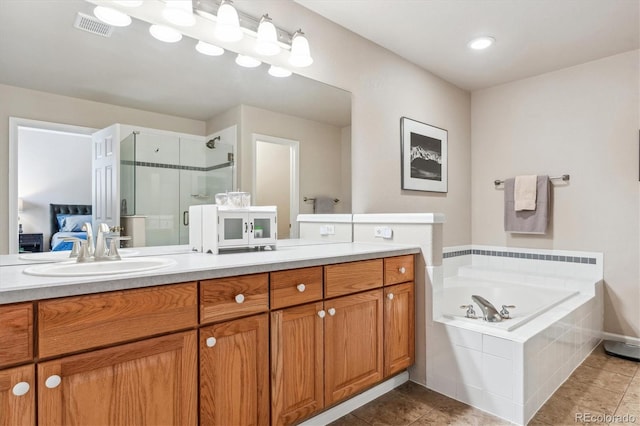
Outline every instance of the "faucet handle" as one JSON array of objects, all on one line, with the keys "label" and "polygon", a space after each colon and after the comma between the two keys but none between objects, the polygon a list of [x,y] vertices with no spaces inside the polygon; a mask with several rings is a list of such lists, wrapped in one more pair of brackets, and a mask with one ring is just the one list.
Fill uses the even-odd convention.
[{"label": "faucet handle", "polygon": [[81,245],[83,241],[85,242],[87,241],[76,237],[66,237],[61,240],[67,242],[72,242],[73,244],[71,252],[69,256],[69,258],[75,258],[79,257],[81,250]]},{"label": "faucet handle", "polygon": [[109,232],[114,233],[119,233],[124,231],[124,227],[120,226],[114,226],[109,228]]},{"label": "faucet handle", "polygon": [[121,260],[121,257],[118,251],[118,246],[119,241],[128,240],[132,239],[130,238],[132,237],[124,237],[114,236],[109,238],[110,240],[109,250],[108,255],[109,259],[114,260]]},{"label": "faucet handle", "polygon": [[465,315],[467,318],[476,319],[477,317],[476,313],[473,307],[473,304],[468,304],[470,305],[461,305],[460,308],[462,309],[466,309],[466,313]]},{"label": "faucet handle", "polygon": [[517,307],[514,305],[502,305],[502,310],[501,308],[500,314],[503,318],[507,319],[510,318],[510,314],[508,310],[509,309],[514,309]]}]

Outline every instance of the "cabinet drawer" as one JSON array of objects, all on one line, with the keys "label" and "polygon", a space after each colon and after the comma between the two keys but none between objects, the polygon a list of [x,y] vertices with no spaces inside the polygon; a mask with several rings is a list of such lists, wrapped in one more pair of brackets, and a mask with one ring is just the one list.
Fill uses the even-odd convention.
[{"label": "cabinet drawer", "polygon": [[215,322],[256,313],[268,311],[269,307],[268,273],[256,274],[208,280],[200,282],[200,313],[201,323]]},{"label": "cabinet drawer", "polygon": [[20,304],[0,306],[0,348],[0,367],[7,365],[28,361],[33,359],[33,307],[32,303],[20,303]]},{"label": "cabinet drawer", "polygon": [[121,342],[197,326],[197,289],[196,282],[141,289],[112,292],[40,302],[38,312],[39,357],[48,357]]},{"label": "cabinet drawer", "polygon": [[404,255],[406,256],[401,256],[386,258],[384,260],[384,285],[390,285],[400,283],[413,281],[414,277],[414,255]]},{"label": "cabinet drawer", "polygon": [[270,277],[271,299],[271,309],[276,309],[316,301],[322,299],[322,266],[306,268],[292,270],[273,272]]},{"label": "cabinet drawer", "polygon": [[334,265],[325,266],[325,297],[328,298],[380,287],[383,285],[383,263],[382,259],[376,259],[364,261],[352,262]]}]

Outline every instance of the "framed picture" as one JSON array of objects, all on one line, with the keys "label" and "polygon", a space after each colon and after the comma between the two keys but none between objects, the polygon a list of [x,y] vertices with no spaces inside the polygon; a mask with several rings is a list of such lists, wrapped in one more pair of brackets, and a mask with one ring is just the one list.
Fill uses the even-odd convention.
[{"label": "framed picture", "polygon": [[439,128],[404,117],[401,117],[401,149],[402,189],[437,192],[447,192],[447,178],[448,174],[447,163],[447,130]]}]

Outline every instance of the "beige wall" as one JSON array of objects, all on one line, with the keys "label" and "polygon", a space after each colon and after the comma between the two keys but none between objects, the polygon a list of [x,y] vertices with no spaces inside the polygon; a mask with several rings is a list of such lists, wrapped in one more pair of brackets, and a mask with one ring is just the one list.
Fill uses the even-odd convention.
[{"label": "beige wall", "polygon": [[[640,337],[640,277],[638,266],[640,256],[638,239],[640,219],[638,181],[639,75],[639,51],[633,51],[566,69],[472,93],[472,239],[474,244],[504,245],[516,247],[546,248],[603,252],[606,288],[605,311],[605,332]],[[509,235],[503,231],[503,190],[494,188],[493,180],[521,174],[542,174],[559,175],[565,173],[572,175],[569,185],[553,185],[553,213],[550,232],[545,236]]]},{"label": "beige wall", "polygon": [[290,232],[290,226],[295,224],[291,222],[290,213],[290,184],[291,180],[290,167],[290,150],[289,146],[278,144],[258,141],[256,148],[256,155],[259,160],[256,163],[256,184],[255,205],[274,205],[278,207],[277,217],[278,219],[277,230],[279,239],[289,238]]},{"label": "beige wall", "polygon": [[141,126],[194,134],[204,135],[205,127],[204,122],[123,107],[62,96],[10,86],[0,84],[0,171],[0,237],[0,254],[8,254],[8,241],[6,237],[8,230],[8,201],[9,191],[8,187],[9,129],[9,117],[13,117],[96,128],[102,128],[115,123],[135,124]]}]

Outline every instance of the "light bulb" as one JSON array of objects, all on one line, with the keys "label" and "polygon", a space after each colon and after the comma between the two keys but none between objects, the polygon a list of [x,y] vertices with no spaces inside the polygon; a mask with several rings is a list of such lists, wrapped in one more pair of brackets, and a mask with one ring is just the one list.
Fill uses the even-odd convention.
[{"label": "light bulb", "polygon": [[199,41],[195,47],[197,51],[203,54],[210,56],[219,56],[223,54],[224,54],[224,49],[214,45],[201,41]]},{"label": "light bulb", "polygon": [[273,56],[278,54],[281,50],[278,44],[277,30],[269,16],[266,13],[261,19],[257,33],[257,40],[255,49],[257,53],[266,56]]},{"label": "light bulb", "polygon": [[489,37],[486,36],[482,37],[478,37],[472,40],[468,43],[468,47],[475,50],[482,50],[487,48],[491,46],[495,41],[494,37]]},{"label": "light bulb", "polygon": [[182,38],[182,34],[178,31],[170,27],[162,25],[152,25],[149,29],[150,34],[155,38],[161,41],[169,43],[174,43],[180,41]]},{"label": "light bulb", "polygon": [[237,64],[243,67],[250,68],[254,68],[259,66],[262,62],[255,58],[249,56],[238,54],[235,61],[236,63]]},{"label": "light bulb", "polygon": [[276,77],[282,78],[284,77],[288,77],[292,75],[291,71],[281,67],[273,66],[273,65],[269,68],[268,72],[271,76]]},{"label": "light bulb", "polygon": [[239,41],[243,36],[242,30],[240,28],[238,13],[232,5],[230,1],[223,1],[218,9],[215,33],[215,37],[223,41],[230,42]]},{"label": "light bulb", "polygon": [[193,13],[191,0],[166,0],[166,5],[162,13],[164,18],[171,23],[175,25],[188,27],[195,25],[195,18]]},{"label": "light bulb", "polygon": [[124,13],[109,7],[101,6],[96,6],[94,9],[94,15],[100,20],[110,25],[118,27],[123,27],[127,26],[131,24],[132,20],[129,16]]},{"label": "light bulb", "polygon": [[289,63],[294,66],[299,67],[305,67],[310,65],[314,62],[310,54],[310,50],[308,41],[301,30],[299,30],[293,35],[292,42],[291,51],[289,59]]}]

